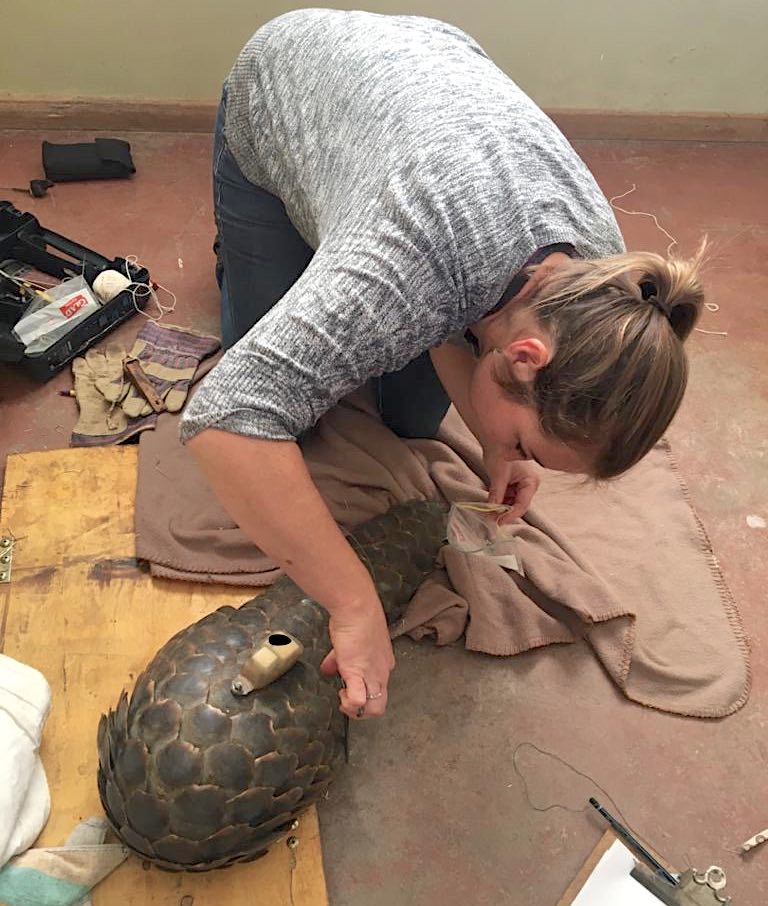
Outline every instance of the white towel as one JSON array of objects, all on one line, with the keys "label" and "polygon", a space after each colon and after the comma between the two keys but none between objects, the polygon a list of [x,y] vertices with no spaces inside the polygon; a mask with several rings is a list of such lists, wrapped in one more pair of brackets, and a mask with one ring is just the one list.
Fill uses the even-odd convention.
[{"label": "white towel", "polygon": [[0,653],[0,779],[0,868],[15,854],[23,852],[31,846],[47,821],[50,810],[50,795],[44,770],[38,752],[43,729],[51,704],[51,690],[45,678],[39,671]]}]

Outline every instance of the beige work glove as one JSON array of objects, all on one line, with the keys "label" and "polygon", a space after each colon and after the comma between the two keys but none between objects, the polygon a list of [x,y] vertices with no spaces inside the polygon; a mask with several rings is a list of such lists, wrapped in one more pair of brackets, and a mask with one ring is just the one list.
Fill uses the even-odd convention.
[{"label": "beige work glove", "polygon": [[[128,419],[118,402],[118,386],[125,394],[122,366],[124,351],[116,344],[108,344],[105,349],[89,349],[84,356],[74,359],[72,363],[75,395],[79,409],[79,418],[73,430],[71,441],[71,446],[93,446],[119,442],[128,426]],[[108,388],[115,398],[107,398],[103,391],[104,387]]]}]

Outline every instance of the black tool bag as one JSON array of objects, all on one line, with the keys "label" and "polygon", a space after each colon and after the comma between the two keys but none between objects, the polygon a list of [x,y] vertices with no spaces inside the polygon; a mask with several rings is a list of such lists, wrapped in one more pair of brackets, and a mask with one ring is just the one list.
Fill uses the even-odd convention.
[{"label": "black tool bag", "polygon": [[101,272],[111,269],[130,275],[133,282],[147,287],[145,292],[140,285],[133,293],[126,289],[80,322],[43,352],[27,355],[25,349],[12,332],[13,326],[26,310],[13,282],[4,278],[0,284],[0,362],[15,362],[37,381],[47,381],[107,333],[136,313],[137,307],[143,308],[150,297],[150,278],[147,269],[129,263],[123,258],[110,259],[65,237],[43,228],[32,214],[20,212],[10,202],[0,200],[0,269],[3,262],[21,262],[59,279],[82,275],[90,287]]},{"label": "black tool bag", "polygon": [[68,144],[57,144],[44,141],[42,147],[43,166],[48,179],[55,183],[74,181],[126,178],[135,173],[135,167],[132,160],[130,144],[124,140],[112,138],[97,138],[92,142]]}]

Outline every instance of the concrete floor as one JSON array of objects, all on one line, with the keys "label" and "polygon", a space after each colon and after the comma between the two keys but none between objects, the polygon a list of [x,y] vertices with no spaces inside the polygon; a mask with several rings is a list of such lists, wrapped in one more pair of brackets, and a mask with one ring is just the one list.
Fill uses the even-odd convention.
[{"label": "concrete floor", "polygon": [[[719,722],[694,721],[654,712],[624,700],[583,645],[563,646],[503,660],[401,640],[388,718],[354,727],[351,764],[321,809],[327,875],[332,906],[554,904],[602,833],[600,822],[579,810],[596,787],[556,761],[524,746],[517,758],[533,804],[541,808],[560,802],[577,811],[532,809],[512,765],[512,752],[524,740],[555,753],[604,786],[630,823],[677,866],[722,864],[737,906],[756,906],[768,902],[768,846],[743,859],[735,853],[740,842],[768,825],[768,728],[766,581],[768,530],[748,526],[747,516],[768,517],[768,147],[759,145],[581,142],[578,147],[609,196],[639,187],[621,206],[653,212],[689,253],[705,231],[715,243],[707,287],[720,312],[706,314],[702,326],[728,336],[694,335],[690,343],[692,378],[688,397],[670,435],[694,501],[721,560],[753,645],[753,691],[749,703],[737,714]],[[39,216],[45,225],[109,255],[135,253],[179,299],[173,322],[212,331],[217,326],[217,295],[212,275],[209,140],[205,135],[131,135],[138,175],[129,182],[60,185],[42,201],[0,192]],[[66,374],[41,387],[0,366],[0,464],[10,452],[65,447],[75,415],[75,404],[54,394],[71,383]],[[6,133],[0,137],[0,185],[22,185],[41,170],[40,134]],[[620,216],[629,246],[663,251],[667,243],[648,217]],[[119,332],[127,342],[140,326],[136,318]],[[55,140],[75,140],[82,136],[57,134]]]}]

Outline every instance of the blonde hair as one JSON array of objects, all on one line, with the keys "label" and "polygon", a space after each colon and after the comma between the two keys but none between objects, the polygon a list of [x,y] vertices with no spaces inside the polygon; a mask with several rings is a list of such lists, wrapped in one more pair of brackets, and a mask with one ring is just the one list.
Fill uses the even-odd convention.
[{"label": "blonde hair", "polygon": [[525,305],[551,335],[554,357],[538,372],[532,385],[521,384],[511,374],[502,354],[494,360],[494,377],[512,396],[536,408],[543,431],[565,442],[589,445],[597,450],[591,474],[598,479],[614,478],[638,462],[660,439],[679,407],[687,384],[688,365],[683,342],[693,330],[705,301],[699,273],[707,242],[703,242],[694,259],[665,258],[651,252],[636,252],[594,260],[572,260],[545,277]]}]

